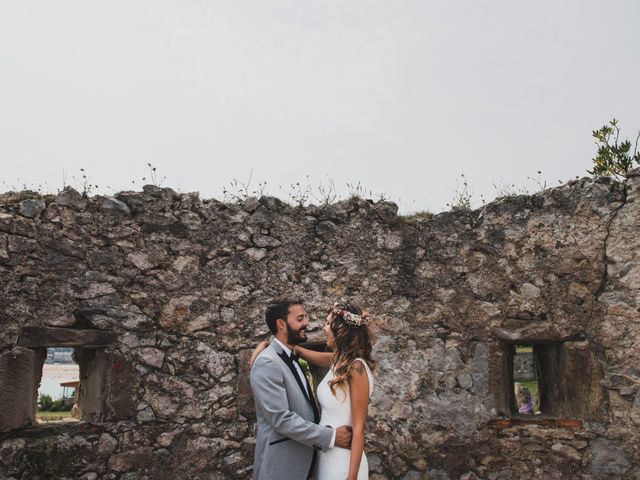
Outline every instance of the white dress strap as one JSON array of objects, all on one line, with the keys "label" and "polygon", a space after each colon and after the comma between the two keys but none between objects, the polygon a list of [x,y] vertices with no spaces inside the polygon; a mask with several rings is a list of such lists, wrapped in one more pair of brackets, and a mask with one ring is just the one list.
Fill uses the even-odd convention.
[{"label": "white dress strap", "polygon": [[356,362],[361,362],[364,366],[367,373],[369,385],[369,395],[370,397],[373,391],[373,376],[369,366],[365,360],[361,358],[357,358],[352,361],[351,366]]}]

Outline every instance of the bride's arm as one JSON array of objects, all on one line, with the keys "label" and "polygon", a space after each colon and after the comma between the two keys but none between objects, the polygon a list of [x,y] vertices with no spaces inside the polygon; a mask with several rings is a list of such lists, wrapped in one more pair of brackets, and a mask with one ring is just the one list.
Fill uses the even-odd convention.
[{"label": "bride's arm", "polygon": [[294,348],[294,353],[302,358],[307,361],[317,366],[328,369],[331,367],[331,362],[333,354],[332,352],[320,352],[302,347],[297,344]]},{"label": "bride's arm", "polygon": [[258,355],[269,346],[270,342],[270,340],[266,339],[268,340],[264,340],[257,345],[251,355],[249,363],[249,366],[251,369]]},{"label": "bride's arm", "polygon": [[350,400],[352,419],[352,439],[349,472],[347,480],[357,480],[358,473],[364,448],[365,428],[368,412],[369,390],[369,381],[367,372],[365,367],[361,361],[354,361],[350,368],[351,373],[349,381]]}]

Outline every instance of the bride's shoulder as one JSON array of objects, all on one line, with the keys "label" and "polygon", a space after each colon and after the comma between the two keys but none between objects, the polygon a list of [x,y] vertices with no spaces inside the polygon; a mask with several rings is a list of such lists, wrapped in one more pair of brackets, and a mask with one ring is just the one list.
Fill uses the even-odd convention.
[{"label": "bride's shoulder", "polygon": [[364,359],[360,358],[357,358],[352,361],[350,365],[350,369],[354,369],[356,372],[361,373],[365,373],[365,372],[369,373],[371,372],[370,367]]},{"label": "bride's shoulder", "polygon": [[352,372],[352,378],[358,378],[362,381],[366,380],[368,384],[369,394],[370,397],[373,391],[373,387],[374,379],[369,365],[364,359],[360,358],[355,358],[350,365],[350,369]]}]

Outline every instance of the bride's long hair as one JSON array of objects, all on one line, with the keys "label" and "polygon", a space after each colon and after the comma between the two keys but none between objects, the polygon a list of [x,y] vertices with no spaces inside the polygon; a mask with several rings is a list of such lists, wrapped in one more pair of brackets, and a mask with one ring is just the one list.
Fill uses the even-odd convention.
[{"label": "bride's long hair", "polygon": [[[371,356],[374,338],[370,328],[366,325],[356,325],[349,323],[340,315],[335,313],[333,307],[330,311],[332,318],[330,325],[335,341],[333,358],[334,372],[335,377],[328,384],[332,393],[336,397],[336,390],[339,388],[345,391],[351,377],[350,366],[357,357],[365,361],[371,370],[375,369],[376,363]],[[358,306],[348,303],[336,305],[340,309],[360,316],[364,313]]]}]

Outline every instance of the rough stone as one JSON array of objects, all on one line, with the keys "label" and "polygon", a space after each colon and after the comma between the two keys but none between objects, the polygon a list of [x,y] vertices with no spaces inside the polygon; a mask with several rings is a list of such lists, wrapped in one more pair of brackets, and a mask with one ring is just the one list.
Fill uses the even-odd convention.
[{"label": "rough stone", "polygon": [[253,242],[257,247],[268,248],[274,248],[280,246],[282,243],[278,240],[272,237],[265,235],[257,234],[253,236]]},{"label": "rough stone", "polygon": [[15,348],[9,351],[0,351],[0,378],[3,386],[0,390],[0,431],[6,431],[23,427],[35,423],[37,389],[41,379],[43,362],[46,356],[46,350],[40,349]]},{"label": "rough stone", "polygon": [[117,454],[111,456],[108,463],[109,468],[117,472],[124,472],[133,470],[135,468],[141,469],[153,459],[153,453],[152,448],[144,447],[137,449]]},{"label": "rough stone", "polygon": [[[116,339],[116,335],[112,332],[107,332],[98,330],[80,329],[73,329],[49,327],[24,327],[21,331],[20,335],[17,340],[17,344],[24,347],[33,348],[37,348],[57,346],[62,347],[104,347],[115,343]],[[34,350],[24,350],[30,354],[34,354]]]},{"label": "rough stone", "polygon": [[46,207],[46,203],[42,200],[38,199],[28,199],[20,202],[19,207],[20,214],[24,216],[29,218],[33,218],[37,217],[44,211]]},{"label": "rough stone", "polygon": [[209,302],[203,298],[193,295],[189,295],[170,299],[164,307],[160,316],[160,324],[168,330],[186,334],[211,327],[218,317],[218,312],[209,311],[211,306]]},{"label": "rough stone", "polygon": [[143,192],[146,194],[156,198],[173,200],[176,196],[176,192],[172,189],[167,187],[161,187],[157,185],[152,184],[148,184],[143,186]]},{"label": "rough stone", "polygon": [[159,446],[166,448],[170,447],[176,436],[180,433],[180,429],[177,429],[171,432],[165,432],[159,435],[158,438],[157,442]]},{"label": "rough stone", "polygon": [[590,445],[591,461],[591,465],[593,473],[599,475],[624,475],[631,469],[631,465],[624,450],[610,441],[606,439],[599,438],[592,441]]},{"label": "rough stone", "polygon": [[20,438],[13,439],[4,440],[0,448],[0,462],[6,466],[10,466],[18,454],[24,450],[26,443],[24,439]]},{"label": "rough stone", "polygon": [[75,190],[71,187],[67,187],[58,194],[55,199],[56,204],[61,206],[65,206],[71,208],[75,210],[84,210],[87,204],[86,200]]},{"label": "rough stone", "polygon": [[534,300],[540,296],[540,289],[534,285],[530,283],[525,283],[521,286],[520,290],[523,297],[528,300]]},{"label": "rough stone", "polygon": [[131,216],[131,211],[128,205],[122,201],[115,198],[109,197],[105,197],[102,201],[101,205],[101,209],[105,212],[117,215]]},{"label": "rough stone", "polygon": [[390,221],[396,217],[398,211],[398,207],[395,203],[391,202],[381,202],[376,205],[375,209],[374,209],[378,217],[382,220],[386,222]]},{"label": "rough stone", "polygon": [[632,387],[624,386],[626,387],[621,387],[619,391],[619,394],[623,396],[630,396],[634,394],[635,393],[635,389]]},{"label": "rough stone", "polygon": [[146,364],[157,368],[161,368],[163,364],[165,355],[162,351],[155,348],[149,347],[140,349],[140,356],[142,361]]},{"label": "rough stone", "polygon": [[245,199],[243,203],[243,207],[246,212],[251,213],[255,212],[260,205],[259,199],[256,197],[249,197]]},{"label": "rough stone", "polygon": [[479,480],[479,477],[473,472],[468,472],[460,476],[460,480]]},{"label": "rough stone", "polygon": [[7,262],[10,258],[8,247],[8,236],[5,234],[0,233],[0,262]]},{"label": "rough stone", "polygon": [[142,408],[139,408],[136,417],[138,423],[143,423],[152,421],[156,419],[156,417],[151,407],[145,404],[141,404]]},{"label": "rough stone", "polygon": [[[257,342],[270,336],[264,321],[264,306],[282,294],[302,295],[312,320],[308,334],[314,349],[322,344],[326,307],[337,299],[349,299],[371,311],[377,364],[366,439],[372,479],[405,478],[626,478],[640,468],[635,445],[640,442],[639,376],[640,242],[637,229],[640,207],[640,176],[621,182],[585,179],[538,194],[500,199],[476,211],[454,211],[429,216],[399,217],[394,204],[353,199],[327,206],[290,208],[274,198],[249,199],[240,204],[224,204],[154,186],[116,196],[131,212],[115,201],[109,204],[122,214],[105,216],[104,197],[85,198],[68,192],[34,216],[24,215],[26,206],[11,202],[0,205],[0,366],[2,389],[0,475],[18,478],[77,478],[95,473],[101,479],[203,478],[237,480],[250,478],[255,441],[255,407],[247,379],[249,354]],[[81,368],[80,410],[86,422],[31,427],[38,363],[11,364],[10,355],[41,355],[46,345],[73,345]],[[543,395],[544,417],[520,417],[512,413],[510,367],[513,343],[535,343]],[[311,368],[316,384],[325,372]],[[25,445],[17,450],[5,442],[14,440]]]},{"label": "rough stone", "polygon": [[141,270],[147,270],[153,268],[154,264],[150,260],[148,254],[144,253],[131,253],[127,256],[127,260],[132,263],[136,267]]},{"label": "rough stone", "polygon": [[70,327],[76,324],[77,320],[75,316],[71,313],[61,313],[57,315],[43,319],[45,324],[49,326],[56,327]]},{"label": "rough stone", "polygon": [[118,441],[113,437],[107,433],[103,433],[100,437],[98,443],[98,453],[102,455],[108,455],[114,452],[118,446]]},{"label": "rough stone", "polygon": [[141,233],[152,234],[156,233],[159,234],[165,234],[174,236],[179,237],[188,237],[189,233],[189,229],[187,225],[172,223],[144,223],[141,227]]},{"label": "rough stone", "polygon": [[316,233],[321,236],[328,234],[336,230],[337,228],[336,224],[334,222],[327,220],[326,220],[319,222],[316,226]]},{"label": "rough stone", "polygon": [[281,212],[286,209],[286,205],[279,199],[275,197],[267,196],[262,195],[259,199],[259,203],[269,210],[275,212]]},{"label": "rough stone", "polygon": [[552,445],[551,449],[556,452],[563,455],[571,460],[578,461],[582,458],[579,452],[574,448],[568,445],[566,445],[561,443],[557,443]]},{"label": "rough stone", "polygon": [[245,252],[248,258],[254,261],[259,261],[263,259],[267,254],[267,250],[263,248],[248,248]]}]

